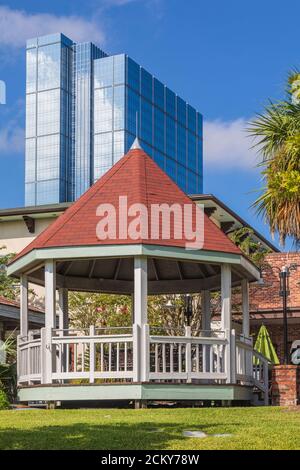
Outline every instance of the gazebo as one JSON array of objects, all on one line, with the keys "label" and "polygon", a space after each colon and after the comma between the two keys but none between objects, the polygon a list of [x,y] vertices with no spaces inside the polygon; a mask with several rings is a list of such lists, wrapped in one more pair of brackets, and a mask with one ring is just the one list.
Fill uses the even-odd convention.
[{"label": "gazebo", "polygon": [[[13,259],[9,267],[9,274],[21,278],[21,305],[20,334],[18,338],[18,395],[21,402],[35,401],[128,400],[140,404],[152,400],[239,400],[252,401],[255,388],[265,394],[265,404],[268,400],[267,361],[254,351],[249,329],[248,284],[260,278],[259,270],[202,211],[201,238],[197,222],[200,210],[141,148],[137,139],[131,150],[68,209],[29,245]],[[132,296],[132,324],[130,328],[100,330],[91,325],[88,331],[77,331],[69,328],[68,313],[68,291],[113,293]],[[147,320],[147,297],[156,294],[187,294],[202,293],[202,331],[196,335],[189,325],[175,336],[153,330]],[[28,282],[45,286],[45,326],[39,330],[28,330]],[[243,334],[237,334],[232,327],[231,302],[231,288],[242,285]],[[221,329],[211,329],[210,294],[218,289],[221,293]],[[198,245],[193,246],[185,228],[188,224],[198,241]],[[253,367],[254,354],[257,366]],[[185,226],[180,226],[181,216]]]}]

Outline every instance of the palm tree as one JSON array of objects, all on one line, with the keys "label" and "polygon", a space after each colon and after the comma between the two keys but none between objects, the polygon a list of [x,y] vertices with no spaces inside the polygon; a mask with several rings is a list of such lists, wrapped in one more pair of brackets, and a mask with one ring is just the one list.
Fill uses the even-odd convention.
[{"label": "palm tree", "polygon": [[256,140],[262,159],[260,165],[262,169],[263,185],[261,194],[253,205],[256,209],[258,214],[262,215],[270,227],[271,233],[278,233],[283,245],[287,236],[291,236],[297,246],[300,242],[300,75],[297,71],[289,74],[288,83],[288,99],[277,103],[270,103],[265,109],[263,114],[259,114],[250,124],[248,131]]}]

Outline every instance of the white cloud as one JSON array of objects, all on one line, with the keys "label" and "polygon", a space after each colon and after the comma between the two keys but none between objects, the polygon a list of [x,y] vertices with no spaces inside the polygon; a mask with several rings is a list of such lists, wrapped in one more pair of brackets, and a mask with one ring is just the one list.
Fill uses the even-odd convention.
[{"label": "white cloud", "polygon": [[99,23],[92,19],[90,21],[75,15],[67,16],[60,16],[48,13],[29,13],[23,10],[14,10],[4,6],[0,6],[0,45],[5,46],[24,47],[27,39],[40,35],[49,34],[57,32],[62,32],[76,41],[91,41],[100,45],[105,42],[105,35],[103,27]]},{"label": "white cloud", "polygon": [[250,169],[256,166],[258,159],[256,150],[252,148],[254,141],[248,137],[246,130],[249,120],[242,118],[230,121],[217,120],[204,122],[204,166],[208,168],[213,167],[222,169],[225,168],[235,168]]},{"label": "white cloud", "polygon": [[3,125],[0,129],[0,156],[5,155],[4,156],[13,154],[24,153],[24,129],[17,125],[15,121],[10,121],[4,128]]}]

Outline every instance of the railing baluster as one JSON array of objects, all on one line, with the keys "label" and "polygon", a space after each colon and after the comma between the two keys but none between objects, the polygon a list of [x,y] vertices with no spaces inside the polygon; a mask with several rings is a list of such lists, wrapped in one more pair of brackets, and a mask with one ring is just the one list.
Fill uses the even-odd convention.
[{"label": "railing baluster", "polygon": [[127,367],[127,342],[125,342],[124,345],[124,371],[126,372],[128,370]]},{"label": "railing baluster", "polygon": [[109,372],[111,372],[111,368],[112,360],[111,362],[112,356],[112,345],[113,344],[109,343]]},{"label": "railing baluster", "polygon": [[159,359],[158,348],[159,346],[156,342],[155,347],[155,373],[158,373],[159,371]]},{"label": "railing baluster", "polygon": [[166,345],[167,344],[163,343],[162,348],[162,357],[163,369],[163,373],[166,373]]},{"label": "railing baluster", "polygon": [[116,370],[119,371],[119,359],[120,347],[119,349],[120,344],[118,341],[117,346],[117,361]]},{"label": "railing baluster", "polygon": [[173,373],[174,371],[174,361],[173,363],[174,356],[173,358],[174,350],[174,346],[172,342],[170,345],[170,373]]}]

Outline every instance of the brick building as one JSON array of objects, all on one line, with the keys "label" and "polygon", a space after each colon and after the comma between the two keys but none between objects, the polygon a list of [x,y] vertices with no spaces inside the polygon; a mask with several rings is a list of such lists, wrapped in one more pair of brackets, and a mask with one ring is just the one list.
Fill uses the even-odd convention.
[{"label": "brick building", "polygon": [[282,299],[279,295],[280,287],[279,272],[283,266],[288,266],[295,265],[295,269],[290,270],[289,285],[290,294],[288,298],[288,323],[289,345],[296,339],[300,340],[300,253],[291,252],[289,253],[270,253],[266,258],[262,268],[262,274],[263,282],[261,285],[257,284],[252,284],[250,291],[251,333],[256,336],[261,324],[266,324],[280,361],[282,362],[283,358],[283,318]]}]

